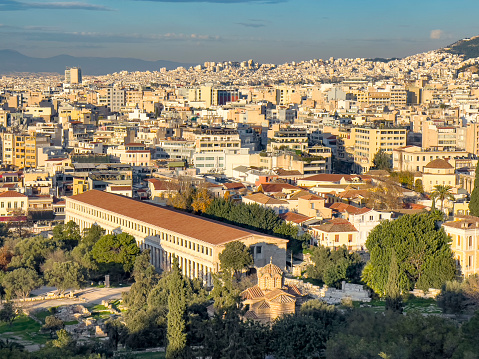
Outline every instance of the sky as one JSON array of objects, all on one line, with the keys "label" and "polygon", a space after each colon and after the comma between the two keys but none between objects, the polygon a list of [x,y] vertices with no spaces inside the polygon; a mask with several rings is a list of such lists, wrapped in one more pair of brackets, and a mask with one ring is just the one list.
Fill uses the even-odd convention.
[{"label": "sky", "polygon": [[0,0],[0,49],[12,49],[32,57],[48,57],[64,54],[75,56],[128,57],[150,60],[166,60],[190,63],[202,63],[206,61],[239,61],[252,59],[257,62],[281,64],[285,62],[318,59],[367,57],[403,57],[443,47],[465,37],[479,36],[479,0],[404,0],[400,1],[378,0],[150,0],[79,0],[75,1],[27,0]]}]

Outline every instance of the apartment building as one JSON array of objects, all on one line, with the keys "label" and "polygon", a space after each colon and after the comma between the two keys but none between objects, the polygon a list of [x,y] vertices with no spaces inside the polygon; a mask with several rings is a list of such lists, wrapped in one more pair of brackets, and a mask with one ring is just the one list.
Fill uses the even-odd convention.
[{"label": "apartment building", "polygon": [[65,83],[70,84],[81,84],[82,82],[82,75],[81,68],[75,67],[67,67],[65,71]]},{"label": "apartment building", "polygon": [[399,147],[404,147],[406,144],[406,138],[407,130],[399,127],[376,128],[370,127],[355,127],[351,129],[351,135],[354,139],[354,163],[353,168],[354,172],[359,173],[367,172],[373,164],[373,160],[376,153],[381,149],[391,156],[393,155],[393,150]]},{"label": "apartment building", "polygon": [[191,278],[200,278],[211,286],[211,275],[220,271],[220,264],[218,256],[223,250],[227,243],[238,240],[242,242],[247,246],[254,246],[254,265],[261,268],[271,259],[273,263],[281,268],[286,268],[286,250],[287,240],[269,236],[211,220],[202,217],[113,194],[100,191],[92,190],[66,199],[65,216],[66,223],[71,220],[78,224],[81,230],[96,224],[105,229],[107,234],[125,232],[135,237],[139,246],[143,249],[151,249],[151,263],[158,269],[166,270],[170,268],[173,256],[178,258],[183,274]]},{"label": "apartment building", "polygon": [[125,106],[126,100],[126,91],[115,86],[111,87],[105,88],[99,90],[97,94],[97,101],[98,105],[107,107],[113,112],[119,112],[121,108]]},{"label": "apartment building", "polygon": [[282,128],[276,127],[277,129],[273,128],[273,130],[268,132],[268,151],[273,151],[281,149],[289,149],[295,151],[299,151],[304,152],[308,146],[309,142],[307,130],[306,129],[290,128]]},{"label": "apartment building", "polygon": [[2,156],[3,164],[7,164],[15,166],[19,168],[36,168],[38,164],[37,161],[37,149],[42,147],[49,146],[50,142],[48,137],[33,135],[14,133],[5,133],[0,133],[0,137],[2,142]]}]

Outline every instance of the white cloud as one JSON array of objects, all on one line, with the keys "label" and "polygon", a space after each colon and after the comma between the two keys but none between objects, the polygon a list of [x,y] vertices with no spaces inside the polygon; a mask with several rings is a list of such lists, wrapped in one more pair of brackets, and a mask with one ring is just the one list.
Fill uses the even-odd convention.
[{"label": "white cloud", "polygon": [[441,39],[443,37],[444,33],[443,31],[439,29],[434,29],[436,30],[431,30],[430,34],[430,38],[433,39]]}]

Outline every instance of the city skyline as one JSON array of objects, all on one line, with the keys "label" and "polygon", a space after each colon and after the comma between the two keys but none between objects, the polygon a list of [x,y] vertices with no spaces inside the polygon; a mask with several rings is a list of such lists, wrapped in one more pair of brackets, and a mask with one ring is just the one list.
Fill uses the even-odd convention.
[{"label": "city skyline", "polygon": [[0,5],[0,13],[4,14],[0,23],[0,49],[11,49],[33,57],[48,57],[63,54],[75,56],[128,57],[149,60],[166,60],[191,63],[210,61],[245,60],[250,58],[263,63],[275,63],[331,57],[403,57],[443,47],[462,38],[479,34],[479,28],[473,14],[479,9],[479,4],[469,0],[462,0],[454,3],[443,1],[403,2],[399,4],[384,3],[374,0],[359,2],[348,1],[340,3],[306,0],[297,1],[285,0],[183,0],[121,1],[99,0],[67,2],[5,0]]}]

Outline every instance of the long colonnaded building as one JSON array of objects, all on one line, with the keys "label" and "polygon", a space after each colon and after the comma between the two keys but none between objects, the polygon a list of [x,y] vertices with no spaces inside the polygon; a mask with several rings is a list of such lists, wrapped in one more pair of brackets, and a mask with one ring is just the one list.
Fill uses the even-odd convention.
[{"label": "long colonnaded building", "polygon": [[114,194],[96,190],[92,190],[66,198],[65,223],[71,220],[78,224],[81,230],[88,228],[95,224],[105,229],[107,234],[125,232],[134,236],[141,249],[151,249],[151,262],[157,269],[166,270],[170,269],[173,257],[177,256],[184,275],[193,278],[200,278],[211,286],[211,274],[220,271],[220,264],[218,256],[224,249],[226,243],[238,240],[251,247],[255,267],[262,267],[270,261],[282,269],[286,267],[286,252],[287,240],[274,237],[219,222],[195,215]]}]

